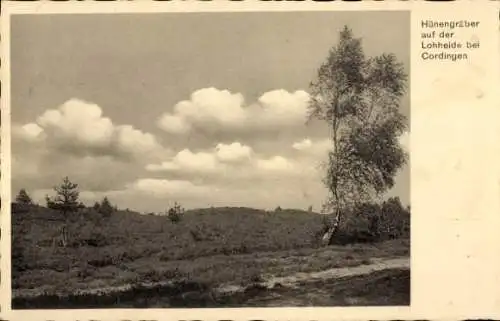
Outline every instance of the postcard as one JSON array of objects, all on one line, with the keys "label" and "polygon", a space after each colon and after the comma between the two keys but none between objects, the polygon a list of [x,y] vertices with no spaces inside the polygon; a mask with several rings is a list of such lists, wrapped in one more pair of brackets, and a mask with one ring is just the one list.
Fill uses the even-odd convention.
[{"label": "postcard", "polygon": [[329,320],[459,319],[500,317],[500,98],[500,5],[493,1],[440,3],[430,2],[198,1],[31,2],[8,1],[2,8],[1,184],[1,318],[8,320]]}]

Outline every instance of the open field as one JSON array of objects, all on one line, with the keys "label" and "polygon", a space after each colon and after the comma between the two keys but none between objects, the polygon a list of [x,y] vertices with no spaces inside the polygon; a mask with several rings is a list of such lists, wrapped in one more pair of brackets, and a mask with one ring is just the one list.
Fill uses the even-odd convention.
[{"label": "open field", "polygon": [[[276,296],[281,289],[261,285],[277,278],[308,274],[299,282],[305,282],[308,293],[314,293],[313,289],[324,291],[330,287],[318,287],[317,272],[358,266],[370,266],[382,260],[409,257],[409,239],[403,238],[373,243],[341,245],[319,247],[317,241],[323,225],[321,215],[295,210],[268,212],[244,208],[219,208],[188,211],[180,222],[173,223],[163,216],[145,215],[125,211],[117,212],[106,218],[90,210],[85,210],[72,218],[68,228],[71,243],[66,248],[53,245],[63,224],[59,212],[36,206],[13,213],[13,287],[14,307],[22,308],[46,306],[90,306],[101,307],[130,305],[165,306],[209,306],[222,304],[231,305],[274,304],[268,297],[270,287]],[[352,275],[361,288],[348,291],[367,289],[366,283],[386,282],[376,274],[372,276]],[[291,300],[297,288],[285,286],[287,290],[279,295],[279,300]],[[322,299],[303,298],[317,304],[335,304],[322,295]],[[325,284],[338,284],[339,275],[324,276]],[[407,280],[406,276],[398,272],[395,280]],[[356,302],[367,300],[358,298]]]}]

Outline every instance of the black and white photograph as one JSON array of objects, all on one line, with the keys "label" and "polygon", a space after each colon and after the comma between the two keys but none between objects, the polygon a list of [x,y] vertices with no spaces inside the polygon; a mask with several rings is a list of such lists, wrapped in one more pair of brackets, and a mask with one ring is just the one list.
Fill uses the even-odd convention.
[{"label": "black and white photograph", "polygon": [[405,306],[410,306],[410,11],[287,11],[11,14],[10,21],[11,270],[12,309],[66,309]]}]

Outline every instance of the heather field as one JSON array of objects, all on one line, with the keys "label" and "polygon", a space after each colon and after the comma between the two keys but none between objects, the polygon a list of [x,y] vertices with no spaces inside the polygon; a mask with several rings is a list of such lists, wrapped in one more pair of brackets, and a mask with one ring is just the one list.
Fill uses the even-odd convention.
[{"label": "heather field", "polygon": [[[375,233],[362,226],[365,216],[352,215],[353,220],[345,224],[343,229],[352,235],[343,237],[351,242],[323,247],[319,244],[326,216],[299,210],[264,211],[246,208],[212,208],[187,211],[179,222],[173,222],[165,216],[147,215],[120,210],[106,217],[92,209],[83,209],[72,215],[68,228],[70,242],[66,248],[57,245],[63,221],[59,212],[37,206],[14,206],[12,215],[13,231],[13,282],[14,306],[18,301],[20,307],[28,307],[32,304],[65,305],[80,304],[93,306],[90,302],[98,301],[94,305],[116,306],[116,299],[130,291],[154,287],[175,289],[169,294],[146,304],[163,306],[217,305],[217,294],[225,304],[252,305],[245,294],[260,288],[265,294],[269,289],[258,285],[276,278],[357,266],[369,266],[382,260],[396,258],[409,258],[409,213],[397,229],[393,226],[394,234]],[[199,293],[192,298],[169,302],[174,298],[192,292]],[[311,287],[319,280],[307,277],[300,279]],[[365,288],[362,276],[350,276],[358,279],[355,283]],[[396,280],[407,279],[398,271]],[[330,283],[336,278],[325,277]]]}]

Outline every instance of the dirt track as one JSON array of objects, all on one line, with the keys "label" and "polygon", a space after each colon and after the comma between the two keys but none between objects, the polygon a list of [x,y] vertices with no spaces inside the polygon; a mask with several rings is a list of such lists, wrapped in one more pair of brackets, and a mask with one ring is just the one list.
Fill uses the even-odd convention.
[{"label": "dirt track", "polygon": [[70,308],[125,307],[148,308],[189,307],[229,307],[316,306],[382,305],[409,305],[410,285],[410,259],[406,257],[387,259],[371,259],[371,264],[342,268],[335,268],[316,272],[304,273],[298,273],[283,277],[276,277],[270,276],[263,281],[245,286],[237,286],[227,285],[211,290],[205,290],[193,288],[182,291],[174,285],[166,283],[144,285],[140,290],[123,288],[105,289],[108,291],[90,291],[70,296],[51,296],[19,297],[13,301],[15,308],[46,308],[63,307]]},{"label": "dirt track", "polygon": [[380,259],[371,259],[372,264],[346,268],[335,268],[319,272],[305,273],[298,273],[291,276],[270,279],[269,286],[273,287],[275,284],[279,284],[292,287],[298,283],[334,279],[344,277],[363,275],[378,271],[389,269],[410,269],[410,258],[397,258],[395,259],[388,259],[384,260]]},{"label": "dirt track", "polygon": [[318,272],[306,273],[298,273],[290,276],[273,278],[255,285],[244,288],[228,287],[219,290],[232,291],[224,293],[227,299],[225,303],[231,306],[278,307],[290,306],[344,306],[361,305],[365,306],[390,305],[410,305],[410,259],[406,257],[393,259],[372,259],[372,264],[346,268],[336,268]]},{"label": "dirt track", "polygon": [[[265,281],[258,283],[258,286],[269,289],[275,288],[276,286],[294,288],[304,283],[323,281],[347,277],[366,275],[375,272],[390,269],[410,269],[410,260],[407,256],[402,258],[385,259],[371,258],[371,264],[352,267],[340,268],[334,268],[318,272],[302,273],[297,273],[289,276],[281,277],[272,277]],[[226,285],[218,289],[218,292],[228,294],[236,292],[245,291],[245,287]]]}]

